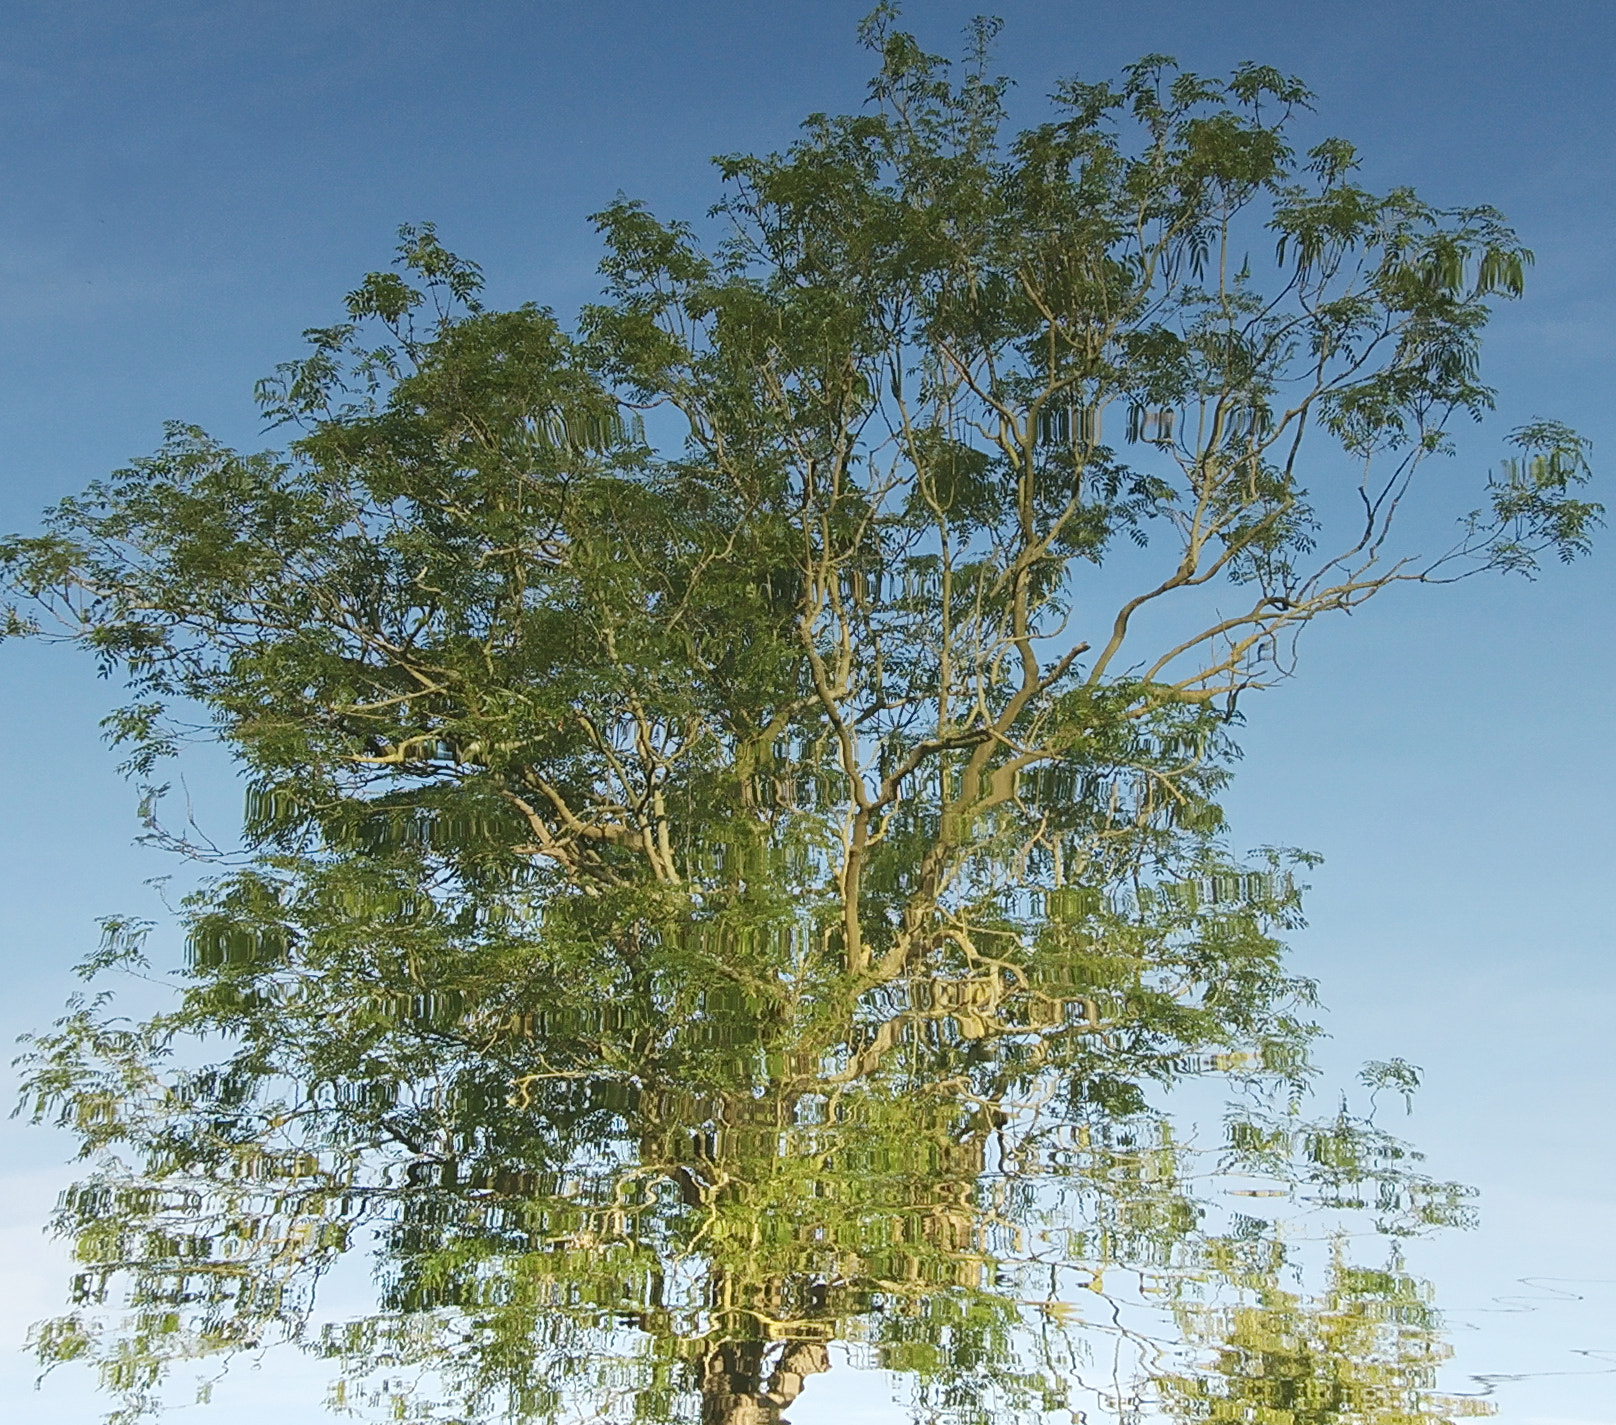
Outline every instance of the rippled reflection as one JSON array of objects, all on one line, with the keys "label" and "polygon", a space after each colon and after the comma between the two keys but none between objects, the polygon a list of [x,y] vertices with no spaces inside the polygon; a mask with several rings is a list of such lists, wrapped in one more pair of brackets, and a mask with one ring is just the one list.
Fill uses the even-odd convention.
[{"label": "rippled reflection", "polygon": [[[1188,977],[1199,945],[1244,943],[1255,957],[1296,896],[1281,866],[1115,894],[1053,892],[996,958],[963,934],[927,967],[876,983],[835,968],[813,920],[762,878],[724,904],[663,904],[640,893],[524,902],[521,887],[478,897],[405,882],[395,864],[363,858],[237,876],[196,917],[194,987],[180,1015],[131,1030],[83,1008],[38,1048],[35,1089],[59,1096],[101,1159],[97,1172],[66,1195],[60,1221],[81,1258],[72,1314],[39,1329],[45,1359],[90,1358],[132,1418],[176,1389],[182,1362],[293,1340],[332,1364],[332,1405],[384,1420],[775,1422],[837,1359],[902,1374],[915,1419],[968,1422],[1038,1418],[1401,1423],[1464,1412],[1432,1391],[1443,1348],[1427,1290],[1377,1248],[1330,1235],[1374,1224],[1391,1233],[1462,1217],[1462,1195],[1420,1176],[1406,1149],[1362,1118],[1304,1119],[1283,1046],[1209,1052],[1207,1024],[1174,1023],[1157,994],[1164,970]],[[1235,1104],[1223,1121],[1151,1109],[1145,1088],[1189,1078],[1224,1080]],[[234,1036],[235,1053],[205,1069],[164,1063],[165,1040],[202,1019]],[[339,1320],[320,1308],[321,1278],[361,1260],[375,1273],[373,1309]]]},{"label": "rippled reflection", "polygon": [[[81,1262],[71,1314],[39,1329],[43,1359],[95,1364],[128,1420],[180,1392],[193,1364],[288,1344],[328,1359],[338,1409],[414,1421],[772,1423],[831,1371],[894,1372],[918,1421],[1173,1420],[1270,1425],[1405,1425],[1462,1411],[1434,1393],[1438,1324],[1386,1239],[1465,1218],[1465,1199],[1363,1115],[1310,1116],[1312,986],[1287,968],[1280,938],[1300,922],[1292,854],[1232,855],[1220,806],[1244,699],[1291,677],[1303,629],[1390,590],[1579,556],[1596,524],[1586,440],[1553,419],[1518,427],[1504,465],[1452,505],[1452,541],[1415,485],[1453,416],[1491,409],[1476,363],[1490,301],[1518,294],[1529,255],[1495,210],[1360,188],[1345,141],[1295,150],[1307,90],[1266,65],[1211,79],[1151,55],[1110,82],[1065,81],[1034,128],[1011,131],[983,19],[958,66],[924,51],[884,3],[860,27],[877,67],[858,113],[812,116],[784,152],[725,157],[712,225],[665,221],[625,197],[600,211],[602,292],[570,329],[541,305],[485,306],[481,273],[422,223],[256,391],[287,449],[243,454],[178,423],[158,450],[53,507],[41,534],[0,541],[0,631],[74,642],[130,689],[104,725],[143,784],[197,738],[214,741],[252,783],[239,857],[147,819],[152,838],[228,871],[189,900],[192,959],[170,1011],[134,1025],[97,1000],[36,1043],[27,1085],[36,1111],[78,1131],[90,1165],[60,1214]],[[1416,1084],[1398,1061],[1365,1070],[1370,1105]],[[141,927],[113,924],[97,967],[137,961]]]}]

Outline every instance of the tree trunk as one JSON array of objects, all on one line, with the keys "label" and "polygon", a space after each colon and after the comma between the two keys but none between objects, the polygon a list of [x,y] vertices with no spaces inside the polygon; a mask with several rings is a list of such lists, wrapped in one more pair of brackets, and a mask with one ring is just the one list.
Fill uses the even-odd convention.
[{"label": "tree trunk", "polygon": [[713,1348],[704,1361],[702,1384],[702,1425],[790,1425],[780,1414],[800,1395],[807,1376],[829,1370],[828,1348],[822,1342],[789,1342],[775,1363],[771,1374],[764,1380],[770,1343],[761,1341],[726,1342]]}]

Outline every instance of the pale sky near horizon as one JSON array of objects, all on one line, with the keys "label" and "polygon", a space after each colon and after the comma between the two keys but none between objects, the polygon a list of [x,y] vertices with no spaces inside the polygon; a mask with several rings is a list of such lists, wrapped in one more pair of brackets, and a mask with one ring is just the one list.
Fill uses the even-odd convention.
[{"label": "pale sky near horizon", "polygon": [[[387,262],[398,223],[433,219],[448,244],[484,265],[493,302],[540,301],[565,316],[593,294],[596,246],[585,216],[622,190],[667,215],[699,217],[717,194],[709,155],[784,145],[805,113],[857,107],[869,60],[852,39],[868,0],[450,3],[415,0],[7,0],[0,26],[0,528],[31,529],[42,506],[157,444],[165,419],[189,420],[236,444],[258,443],[251,382],[297,351],[302,328],[331,320],[358,275]],[[1616,934],[1611,927],[1616,795],[1616,529],[1589,561],[1529,583],[1496,581],[1407,595],[1312,633],[1297,680],[1249,706],[1244,760],[1228,802],[1239,842],[1301,845],[1324,853],[1297,952],[1332,1008],[1326,1066],[1343,1081],[1363,1059],[1405,1056],[1428,1074],[1409,1128],[1438,1171],[1482,1188],[1482,1229],[1410,1249],[1450,1311],[1459,1350],[1448,1384],[1493,1376],[1504,1425],[1616,1425]],[[1498,415],[1463,435],[1451,478],[1474,480],[1510,426],[1537,413],[1566,419],[1595,441],[1596,469],[1616,460],[1616,6],[1560,0],[1198,0],[935,2],[909,4],[906,21],[930,48],[951,52],[970,13],[992,9],[1007,20],[997,49],[1026,116],[1058,76],[1104,77],[1150,50],[1212,72],[1251,58],[1297,72],[1319,95],[1312,129],[1358,142],[1371,184],[1410,183],[1439,203],[1500,206],[1538,254],[1525,299],[1495,319],[1483,372],[1501,391]],[[76,986],[67,968],[94,944],[96,915],[162,913],[145,880],[171,868],[136,846],[134,804],[95,728],[117,693],[68,650],[0,647],[0,744],[11,749],[0,815],[0,1035],[43,1026]],[[68,1371],[35,1395],[16,1344],[28,1321],[58,1309],[62,1270],[37,1228],[68,1172],[61,1139],[10,1123],[0,1145],[0,1396],[17,1422],[89,1425],[98,1407]],[[187,1419],[322,1418],[290,1377]],[[841,1376],[792,1412],[797,1425],[858,1413]],[[198,807],[223,819],[237,808],[215,764],[192,774]]]}]

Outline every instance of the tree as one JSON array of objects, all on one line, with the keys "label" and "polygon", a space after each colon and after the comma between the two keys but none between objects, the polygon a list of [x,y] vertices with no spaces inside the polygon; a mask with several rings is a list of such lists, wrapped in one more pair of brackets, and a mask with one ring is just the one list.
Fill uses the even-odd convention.
[{"label": "tree", "polygon": [[[1210,81],[1150,56],[1113,84],[1063,84],[1046,123],[1010,135],[982,24],[959,78],[878,10],[863,30],[881,60],[866,113],[812,118],[786,154],[725,158],[716,240],[621,200],[599,215],[607,293],[568,331],[544,308],[486,309],[477,268],[444,249],[431,226],[404,229],[399,272],[373,273],[259,393],[272,420],[296,428],[286,452],[242,455],[179,425],[159,452],[55,508],[46,533],[0,546],[17,630],[78,641],[134,689],[110,726],[142,778],[193,735],[222,739],[248,776],[247,859],[192,900],[193,977],[175,1014],[120,1032],[86,1009],[41,1044],[34,1085],[42,1113],[61,1106],[95,1150],[139,1145],[141,1193],[176,1172],[226,1181],[243,1154],[311,1152],[323,1194],[354,1191],[376,1156],[533,1174],[597,1132],[700,1203],[716,1160],[690,1136],[769,1103],[784,1125],[839,1083],[895,1135],[909,1113],[960,1148],[952,1192],[985,1173],[989,1138],[1044,1093],[1115,1120],[1146,1112],[1146,1091],[1210,1057],[1252,1084],[1304,1085],[1310,985],[1286,971],[1277,936],[1298,914],[1286,857],[1232,858],[1217,806],[1241,694],[1287,676],[1300,629],[1390,588],[1579,555],[1596,523],[1584,441],[1554,421],[1531,422],[1446,547],[1423,557],[1399,544],[1398,513],[1456,417],[1488,409],[1476,359],[1491,300],[1518,296],[1529,254],[1491,208],[1448,210],[1355,184],[1352,147],[1329,139],[1298,160],[1287,138],[1307,91],[1259,65]],[[710,1334],[706,1398],[761,1399],[759,1337]],[[881,1119],[885,1077],[930,1036],[946,1039],[936,1098]],[[550,1102],[536,1128],[506,1119],[542,1087],[619,1077],[634,1083],[634,1108]],[[226,1063],[174,1090],[152,1064],[178,1037],[221,1030],[236,1044]],[[683,1016],[725,1029],[753,1060],[691,1058]],[[766,1296],[814,1274],[770,1257],[746,1289]],[[613,1032],[577,1030],[580,1003],[637,1007]],[[97,1192],[69,1224],[101,1234],[113,1198]],[[1251,1127],[1246,1139],[1269,1155],[1293,1133]],[[646,1086],[671,1073],[669,1117]]]},{"label": "tree", "polygon": [[[169,1016],[127,1031],[84,1009],[38,1043],[32,1085],[41,1106],[77,1126],[98,1165],[64,1200],[58,1224],[78,1250],[73,1312],[38,1332],[43,1359],[94,1361],[132,1419],[161,1398],[164,1374],[187,1359],[297,1341],[340,1364],[337,1403],[415,1420],[701,1420],[704,1425],[770,1425],[845,1340],[914,1381],[919,1405],[985,1424],[1104,1403],[1083,1362],[1097,1334],[1134,1394],[1211,1401],[1273,1309],[1272,1338],[1313,1315],[1277,1281],[1306,1260],[1276,1223],[1217,1210],[1226,1189],[1292,1197],[1318,1211],[1373,1207],[1387,1231],[1462,1219],[1465,1201],[1366,1119],[1309,1123],[1292,1106],[1249,1103],[1210,1148],[1180,1141],[1168,1116],[1147,1109],[1130,1076],[1152,1071],[1142,1024],[1097,1032],[1092,969],[1128,922],[1096,914],[1056,921],[1023,983],[940,966],[854,1012],[806,966],[782,963],[770,1002],[748,998],[678,947],[689,921],[526,915],[472,921],[398,853],[351,856],[282,877],[277,896],[243,883],[226,923],[219,894],[198,897],[195,944],[204,962],[224,945],[247,949]],[[1368,1402],[1425,1400],[1438,1347],[1426,1318],[1391,1327],[1372,1315],[1342,1335],[1329,1314],[1318,1319],[1327,1341],[1373,1341],[1375,1352],[1333,1364],[1326,1346],[1295,1365],[1362,1387],[1324,1402],[1318,1420],[1380,1421]],[[314,1297],[321,1276],[373,1241],[379,1300],[373,1313],[322,1323]],[[1287,905],[1240,887],[1177,928],[1205,942],[1248,940]],[[230,1058],[188,1068],[162,1062],[177,1037],[222,1027],[236,1039]],[[1171,1303],[1191,1346],[1163,1335],[1147,1308]],[[1225,1351],[1209,1383],[1198,1354],[1209,1342]],[[400,977],[387,960],[405,946],[419,974]],[[297,949],[266,963],[255,952],[274,939]],[[528,975],[500,973],[501,946]]]}]

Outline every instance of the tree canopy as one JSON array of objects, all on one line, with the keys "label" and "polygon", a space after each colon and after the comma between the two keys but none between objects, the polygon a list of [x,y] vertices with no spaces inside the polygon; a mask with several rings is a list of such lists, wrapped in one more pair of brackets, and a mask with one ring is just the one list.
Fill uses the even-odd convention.
[{"label": "tree canopy", "polygon": [[[1330,1288],[1310,1303],[1276,1285],[1287,1255],[1271,1222],[1215,1227],[1152,1091],[1215,1070],[1244,1095],[1211,1159],[1402,1230],[1463,1217],[1462,1199],[1365,1118],[1305,1119],[1312,985],[1286,968],[1280,935],[1300,922],[1295,852],[1231,853],[1219,806],[1242,695],[1290,675],[1301,629],[1389,589],[1580,555],[1597,521],[1584,440],[1549,419],[1513,432],[1514,455],[1453,505],[1453,538],[1423,552],[1397,521],[1461,419],[1491,408],[1477,362],[1491,303],[1519,296],[1530,255],[1498,213],[1361,187],[1349,143],[1291,147],[1306,89],[1257,64],[1209,79],[1151,55],[1110,83],[1062,83],[1043,123],[1011,131],[983,23],[959,66],[925,53],[883,6],[863,31],[880,64],[862,113],[811,117],[785,153],[719,159],[724,195],[705,225],[664,221],[627,199],[598,214],[605,292],[568,327],[543,306],[486,307],[480,272],[423,224],[258,393],[286,448],[243,455],[190,426],[0,547],[13,631],[76,641],[132,689],[109,728],[146,784],[189,738],[222,740],[249,783],[242,845],[187,902],[192,953],[175,1009],[134,1026],[82,1005],[34,1047],[35,1109],[75,1125],[97,1166],[62,1209],[85,1263],[80,1313],[41,1329],[47,1360],[94,1354],[138,1414],[169,1360],[303,1330],[313,1281],[376,1226],[382,1309],[319,1347],[351,1362],[430,1361],[455,1387],[420,1418],[558,1420],[585,1400],[614,1419],[772,1420],[841,1339],[858,1339],[962,1419],[1076,1406],[1068,1289],[1119,1265],[1160,1278],[1187,1340],[1217,1339],[1199,1366],[1139,1366],[1147,1397],[1182,1419],[1246,1419],[1258,1396],[1296,1422],[1434,1420],[1431,1330],[1408,1276],[1333,1263]],[[89,1317],[122,1277],[133,1281],[134,1324],[97,1335]],[[139,957],[139,927],[117,922],[94,968]],[[229,1053],[199,1068],[193,1046],[217,1033]]]}]

